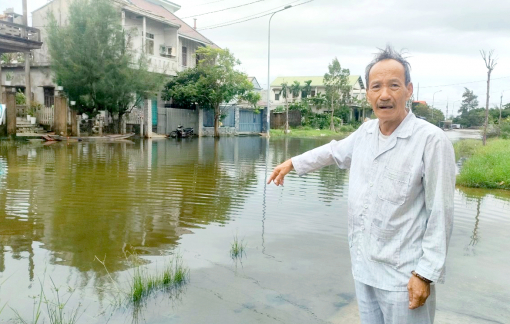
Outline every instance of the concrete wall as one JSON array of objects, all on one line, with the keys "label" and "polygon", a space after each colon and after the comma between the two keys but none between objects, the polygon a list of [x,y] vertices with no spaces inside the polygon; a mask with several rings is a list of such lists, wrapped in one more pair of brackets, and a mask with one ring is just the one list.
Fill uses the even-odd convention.
[{"label": "concrete wall", "polygon": [[198,134],[199,120],[199,114],[197,110],[184,109],[170,108],[162,108],[158,107],[158,134],[169,134],[176,129],[180,124],[186,128],[193,127],[196,133]]},{"label": "concrete wall", "polygon": [[[199,48],[200,44],[194,41],[187,39],[188,38],[179,37],[178,57],[178,61],[179,67],[181,71],[187,68],[191,68],[196,66],[196,58],[195,56],[197,48]],[[183,47],[187,47],[187,66],[183,66]]]},{"label": "concrete wall", "polygon": [[33,51],[34,58],[34,62],[45,63],[50,62],[47,43],[45,41],[47,37],[47,14],[52,12],[57,21],[60,26],[68,25],[67,24],[69,13],[70,0],[53,0],[53,1],[32,12],[32,26],[39,29],[41,33],[41,40],[43,43],[41,49]]},{"label": "concrete wall", "polygon": [[[31,67],[31,89],[33,96],[35,100],[42,104],[44,103],[44,93],[43,86],[54,86],[52,79],[52,74],[49,66],[36,65]],[[2,72],[1,79],[2,84],[5,84],[6,73],[13,73],[13,80],[11,81],[11,85],[16,86],[26,86],[25,77],[24,64],[12,64],[10,65],[2,65]]]},{"label": "concrete wall", "polygon": [[[166,57],[160,55],[160,46],[172,46],[174,49],[174,54],[178,56],[177,45],[177,27],[171,27],[162,23],[146,18],[146,32],[154,35],[154,55],[147,55],[147,57],[150,61],[150,66],[149,71],[169,75],[175,75],[179,68],[177,57]],[[145,39],[142,35],[143,25],[143,18],[135,18],[140,15],[129,12],[125,12],[125,29],[130,36],[131,49],[137,52],[137,56],[138,58],[142,50]]]}]

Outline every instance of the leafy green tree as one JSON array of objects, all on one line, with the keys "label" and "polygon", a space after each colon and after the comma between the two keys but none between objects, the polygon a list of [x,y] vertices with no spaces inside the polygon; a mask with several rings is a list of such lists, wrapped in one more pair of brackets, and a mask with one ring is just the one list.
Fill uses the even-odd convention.
[{"label": "leafy green tree", "polygon": [[188,107],[197,106],[202,109],[214,109],[214,136],[219,138],[219,125],[222,114],[221,104],[236,101],[242,101],[255,102],[256,95],[251,94],[254,85],[248,80],[247,75],[235,69],[241,64],[228,49],[220,49],[209,47],[202,47],[197,50],[196,54],[199,59],[197,66],[178,73],[176,78],[167,83],[163,97],[167,100],[171,100],[175,103],[179,105]]},{"label": "leafy green tree", "polygon": [[302,87],[302,93],[305,95],[301,97],[304,100],[308,98],[308,97],[311,93],[312,89],[311,84],[312,80],[308,80],[303,82],[306,84]]},{"label": "leafy green tree", "polygon": [[288,97],[290,93],[290,87],[289,87],[287,82],[283,82],[281,85],[281,89],[282,88],[280,93],[281,95],[285,100],[285,106],[286,118],[285,129],[285,133],[288,133],[289,131],[288,116],[289,107],[288,102]]},{"label": "leafy green tree", "polygon": [[419,104],[413,104],[412,110],[415,115],[421,117],[425,118],[427,121],[437,126],[438,126],[441,121],[445,120],[445,117],[442,111],[434,108],[425,104],[417,103]]},{"label": "leafy green tree", "polygon": [[478,100],[476,95],[474,95],[473,91],[468,89],[469,88],[465,88],[465,90],[462,96],[462,102],[460,108],[458,112],[462,115],[466,114],[469,110],[477,108],[479,104]]},{"label": "leafy green tree", "polygon": [[335,131],[334,120],[334,116],[335,106],[345,105],[348,99],[350,88],[348,84],[348,78],[350,74],[349,69],[342,69],[340,64],[336,56],[328,67],[329,72],[324,75],[324,82],[326,89],[326,97],[329,102],[329,106],[331,110],[330,129]]},{"label": "leafy green tree", "polygon": [[135,59],[135,54],[130,48],[130,39],[121,26],[121,12],[108,0],[77,0],[70,3],[68,24],[64,26],[59,26],[51,11],[48,17],[49,23],[47,43],[51,57],[51,68],[54,73],[57,84],[62,85],[69,98],[76,101],[74,108],[80,113],[85,113],[90,116],[95,116],[99,110],[106,110],[113,114],[119,114],[119,124],[121,117],[140,101],[143,96],[152,97],[159,91],[163,84],[163,76],[148,72],[148,62],[144,56],[140,55],[139,59]]}]

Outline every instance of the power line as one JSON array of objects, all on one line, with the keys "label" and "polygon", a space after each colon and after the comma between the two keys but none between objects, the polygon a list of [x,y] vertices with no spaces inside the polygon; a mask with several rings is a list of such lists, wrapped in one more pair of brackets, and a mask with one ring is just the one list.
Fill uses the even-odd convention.
[{"label": "power line", "polygon": [[[199,30],[206,29],[210,29],[211,27],[215,27],[220,26],[226,23],[230,23],[238,21],[245,20],[245,19],[261,15],[267,13],[271,13],[278,9],[282,9],[282,6],[279,6],[274,8],[257,13],[243,17],[232,20],[227,22],[223,22],[210,25],[199,29]],[[296,0],[291,2],[284,5],[283,6],[284,7],[288,5],[290,5],[297,2],[304,1],[302,0]]]},{"label": "power line", "polygon": [[[430,86],[420,87],[420,89],[426,88],[441,87],[453,86],[467,84],[483,82],[487,82],[487,80],[481,80],[479,81],[474,81],[459,83],[454,84],[442,85]],[[510,78],[510,76],[506,76],[508,77],[492,78],[491,77],[491,81],[494,80],[505,79]]]},{"label": "power line", "polygon": [[[205,27],[198,30],[200,31],[202,30],[213,29],[228,26],[244,22],[260,18],[267,16],[272,14],[272,12],[264,14],[255,17],[242,20],[239,20],[244,18],[236,19],[241,21],[233,21],[223,24],[215,26],[216,25],[214,25],[210,27]],[[311,0],[292,6],[295,7],[314,1],[315,0]],[[251,16],[246,16],[249,17]]]},{"label": "power line", "polygon": [[210,2],[198,4],[193,7],[197,7],[205,5],[212,4],[225,1],[227,0],[218,0],[216,1]]},{"label": "power line", "polygon": [[226,8],[214,11],[208,12],[190,16],[184,17],[180,19],[183,19],[197,17],[214,13],[225,11],[231,9],[237,8],[249,5],[260,2],[265,1],[267,0],[258,0],[252,2],[236,6]]}]

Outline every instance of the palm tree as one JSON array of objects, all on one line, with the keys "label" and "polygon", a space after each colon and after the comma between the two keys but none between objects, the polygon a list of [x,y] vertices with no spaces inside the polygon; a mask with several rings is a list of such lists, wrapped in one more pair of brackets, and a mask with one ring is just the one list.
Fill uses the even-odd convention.
[{"label": "palm tree", "polygon": [[282,88],[280,93],[283,97],[285,100],[286,116],[285,133],[288,133],[288,127],[289,129],[288,120],[288,113],[289,109],[288,104],[288,96],[290,91],[290,87],[288,86],[287,82],[283,82],[281,85]]}]

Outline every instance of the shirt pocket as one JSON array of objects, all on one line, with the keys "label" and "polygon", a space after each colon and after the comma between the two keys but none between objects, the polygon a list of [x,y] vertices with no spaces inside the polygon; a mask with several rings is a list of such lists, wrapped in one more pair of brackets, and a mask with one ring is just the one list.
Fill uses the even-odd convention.
[{"label": "shirt pocket", "polygon": [[382,229],[373,223],[371,224],[368,252],[368,257],[370,261],[385,264],[395,268],[399,267],[401,241],[398,229]]},{"label": "shirt pocket", "polygon": [[387,201],[393,204],[403,205],[407,197],[408,193],[410,179],[411,173],[409,172],[391,169],[386,166],[380,180],[378,190],[378,197],[383,200]]}]

